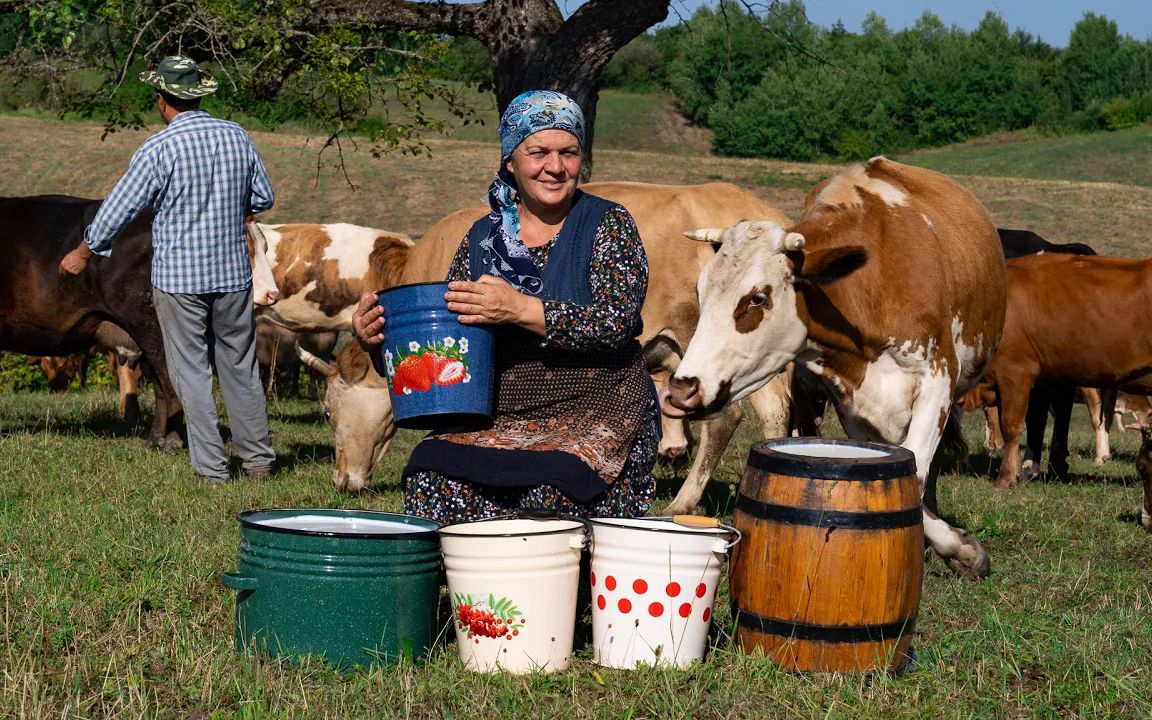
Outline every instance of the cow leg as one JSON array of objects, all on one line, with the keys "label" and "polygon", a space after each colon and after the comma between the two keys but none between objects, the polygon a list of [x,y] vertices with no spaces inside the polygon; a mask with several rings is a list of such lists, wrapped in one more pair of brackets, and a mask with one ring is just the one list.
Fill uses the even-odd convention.
[{"label": "cow leg", "polygon": [[704,422],[701,431],[700,440],[693,463],[688,475],[673,501],[664,509],[664,513],[670,515],[692,513],[701,500],[704,489],[714,470],[718,464],[732,436],[742,420],[743,413],[738,404],[732,404],[716,417]]},{"label": "cow leg", "polygon": [[[923,498],[930,485],[933,489],[929,500],[935,505],[935,485],[939,467],[936,457],[941,448],[941,440],[952,405],[953,388],[947,377],[935,375],[920,377],[918,396],[913,406],[905,440],[901,444],[914,453]],[[923,513],[925,539],[937,555],[958,575],[978,579],[988,576],[990,567],[989,557],[977,539],[961,527],[953,526],[938,517],[935,512],[924,508]]]},{"label": "cow leg", "polygon": [[[709,480],[743,417],[742,409],[737,404],[731,406],[720,416],[704,423],[701,433],[700,444],[688,476],[674,500],[665,510],[665,514],[691,513],[698,503]],[[790,421],[792,372],[790,368],[774,378],[762,388],[749,396],[748,401],[758,418],[762,438],[787,437]]]},{"label": "cow leg", "polygon": [[149,445],[167,452],[184,446],[182,435],[184,428],[183,410],[168,373],[162,338],[158,324],[145,324],[128,326],[127,323],[124,327],[138,347],[154,378],[153,387],[155,402],[153,421],[149,435]]},{"label": "cow leg", "polygon": [[1029,394],[1028,404],[1025,417],[1026,439],[1024,455],[1019,474],[1019,481],[1026,482],[1034,479],[1040,475],[1040,465],[1044,447],[1044,439],[1048,416],[1052,401],[1054,386],[1042,384],[1034,387]]},{"label": "cow leg", "polygon": [[983,409],[985,422],[985,436],[983,446],[986,452],[990,454],[1003,448],[1003,442],[1000,430],[1000,420],[998,407],[994,405],[989,405]]},{"label": "cow leg", "polygon": [[1068,450],[1070,419],[1075,388],[1072,384],[1061,383],[1050,388],[1053,417],[1053,428],[1052,437],[1049,448],[1048,471],[1053,478],[1060,479],[1065,479],[1069,473],[1068,456]]},{"label": "cow leg", "polygon": [[1102,404],[1100,390],[1093,388],[1079,388],[1087,409],[1091,426],[1094,434],[1094,464],[1101,465],[1105,462],[1104,455],[1110,455],[1109,440],[1106,434],[1101,435],[1104,425],[1102,415]]},{"label": "cow leg", "polygon": [[1093,389],[1085,388],[1084,392],[1087,400],[1090,392],[1097,400],[1097,407],[1094,413],[1099,424],[1094,427],[1096,431],[1096,454],[1093,463],[1101,465],[1111,460],[1110,441],[1110,434],[1119,393],[1116,388]]},{"label": "cow leg", "polygon": [[1152,473],[1145,473],[1142,478],[1143,492],[1140,523],[1148,532],[1152,533]]},{"label": "cow leg", "polygon": [[1028,409],[1028,400],[1032,383],[1032,377],[1016,378],[999,377],[998,382],[999,387],[1000,421],[1004,449],[1001,466],[995,483],[997,487],[1008,488],[1016,483],[1021,464],[1019,443],[1020,437],[1024,430],[1025,419]]}]

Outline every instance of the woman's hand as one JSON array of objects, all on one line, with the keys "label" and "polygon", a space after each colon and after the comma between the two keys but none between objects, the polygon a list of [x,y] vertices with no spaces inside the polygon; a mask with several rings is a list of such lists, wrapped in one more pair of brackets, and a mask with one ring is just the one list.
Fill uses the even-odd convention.
[{"label": "woman's hand", "polygon": [[383,342],[384,338],[382,331],[384,327],[383,308],[378,305],[378,296],[374,293],[369,292],[362,295],[352,317],[353,332],[359,344],[364,350],[369,351]]},{"label": "woman's hand", "polygon": [[449,310],[459,314],[459,321],[464,324],[515,324],[541,336],[546,335],[543,305],[539,299],[519,292],[503,279],[490,275],[484,275],[476,282],[462,281],[453,281],[448,284],[449,290],[445,295]]}]

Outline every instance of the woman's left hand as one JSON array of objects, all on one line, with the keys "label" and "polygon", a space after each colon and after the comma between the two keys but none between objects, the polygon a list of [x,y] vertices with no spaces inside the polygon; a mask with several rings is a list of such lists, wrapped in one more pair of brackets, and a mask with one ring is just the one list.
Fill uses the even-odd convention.
[{"label": "woman's left hand", "polygon": [[483,275],[478,281],[453,281],[448,284],[449,291],[445,295],[449,310],[459,314],[459,321],[464,324],[516,324],[540,335],[544,335],[544,322],[543,305],[539,299],[521,293],[504,280],[491,275]]}]

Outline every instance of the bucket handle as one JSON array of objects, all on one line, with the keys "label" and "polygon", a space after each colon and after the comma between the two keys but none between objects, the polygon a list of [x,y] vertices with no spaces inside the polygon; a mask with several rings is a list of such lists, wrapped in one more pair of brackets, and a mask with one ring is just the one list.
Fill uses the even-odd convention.
[{"label": "bucket handle", "polygon": [[581,523],[584,528],[582,535],[578,538],[574,536],[570,542],[570,548],[577,549],[590,548],[592,535],[592,527],[588,519],[574,515],[570,515],[542,509],[525,508],[515,510],[509,517],[516,519],[545,520],[569,520]]},{"label": "bucket handle", "polygon": [[716,518],[706,516],[681,514],[671,517],[674,523],[688,527],[707,529],[718,528],[733,534],[736,539],[726,543],[717,543],[714,551],[725,552],[729,550],[741,541],[743,535],[735,527],[722,523]]},{"label": "bucket handle", "polygon": [[229,588],[242,591],[251,591],[257,589],[258,582],[256,577],[243,575],[238,572],[228,571],[221,574],[221,580],[224,585]]}]

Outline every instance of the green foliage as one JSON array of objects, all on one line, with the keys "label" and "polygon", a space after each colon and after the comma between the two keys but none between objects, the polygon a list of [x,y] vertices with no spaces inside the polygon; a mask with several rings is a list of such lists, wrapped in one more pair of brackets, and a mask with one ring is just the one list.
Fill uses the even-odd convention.
[{"label": "green foliage", "polygon": [[601,83],[602,87],[633,92],[651,92],[657,90],[666,83],[664,56],[654,35],[643,34],[637,37],[615,54],[604,70]]},{"label": "green foliage", "polygon": [[23,391],[47,389],[47,381],[43,372],[39,366],[30,364],[28,356],[12,353],[0,352],[0,391],[5,393]]},{"label": "green foliage", "polygon": [[[155,107],[151,90],[136,80],[138,73],[165,55],[180,52],[192,56],[220,81],[220,90],[204,102],[206,108],[225,117],[242,114],[272,128],[289,120],[306,119],[331,132],[335,143],[344,132],[360,131],[371,139],[375,154],[388,151],[421,152],[424,134],[444,131],[450,122],[470,119],[471,109],[461,103],[459,87],[438,80],[449,66],[464,68],[466,52],[438,36],[346,25],[324,30],[308,30],[305,21],[314,8],[305,0],[252,3],[244,0],[202,0],[195,2],[144,0],[26,0],[0,22],[0,53],[14,80],[41,91],[37,106],[105,121],[108,133],[123,127],[141,127]],[[0,102],[10,107],[21,99],[18,94],[0,94]],[[357,125],[372,112],[376,119],[365,133]],[[449,113],[430,114],[428,104],[447,105]]]},{"label": "green foliage", "polygon": [[719,154],[805,159],[855,160],[876,154],[949,144],[992,133],[1037,126],[1063,132],[1131,127],[1148,117],[1141,99],[1152,92],[1152,44],[1120,36],[1114,22],[1088,12],[1076,27],[1067,50],[1060,52],[1020,31],[1012,32],[1001,16],[990,11],[971,33],[944,24],[936,15],[926,11],[912,27],[893,33],[881,17],[870,13],[857,35],[838,25],[825,29],[805,22],[803,4],[794,0],[753,16],[742,5],[723,1],[714,9],[702,8],[682,27],[662,29],[655,36],[667,64],[667,84],[685,114],[715,131],[715,149]]}]

